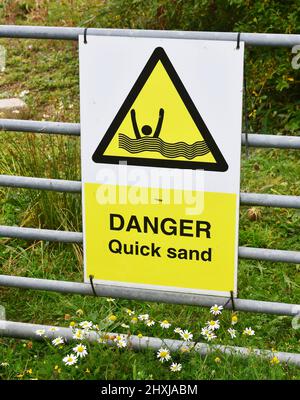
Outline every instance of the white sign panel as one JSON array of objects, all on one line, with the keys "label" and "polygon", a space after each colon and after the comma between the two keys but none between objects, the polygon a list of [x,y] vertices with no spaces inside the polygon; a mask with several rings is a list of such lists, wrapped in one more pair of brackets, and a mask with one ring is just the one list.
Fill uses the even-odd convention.
[{"label": "white sign panel", "polygon": [[97,283],[196,293],[227,295],[231,292],[236,293],[241,134],[243,66],[243,42],[237,50],[235,42],[117,37],[87,36],[87,44],[80,35],[81,154],[82,162],[85,281],[92,275]]}]

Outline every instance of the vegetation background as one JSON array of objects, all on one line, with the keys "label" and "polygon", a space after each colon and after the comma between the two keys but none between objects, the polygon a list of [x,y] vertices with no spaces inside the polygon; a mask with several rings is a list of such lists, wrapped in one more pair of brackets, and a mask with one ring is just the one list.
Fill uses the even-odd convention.
[{"label": "vegetation background", "polygon": [[[286,33],[300,33],[299,0],[249,0],[154,0],[150,1],[132,0],[85,1],[81,0],[3,0],[0,5],[0,24],[117,28]],[[0,44],[7,49],[7,62],[5,71],[0,74],[0,98],[23,97],[29,107],[28,119],[79,122],[78,46],[76,42],[36,40],[1,39]],[[62,366],[61,356],[44,344],[8,339],[0,339],[0,364],[8,362],[9,366],[0,366],[0,379],[120,379],[175,378],[165,366],[158,363],[152,351],[137,353],[98,346],[93,349],[93,356],[77,370]],[[245,74],[247,85],[245,117],[248,122],[243,131],[298,136],[300,128],[299,70],[293,69],[291,49],[247,46],[245,57]],[[155,320],[170,319],[174,325],[192,330],[196,336],[208,317],[208,311],[202,308],[133,302],[122,300],[109,303],[104,299],[99,299],[5,288],[0,288],[0,304],[5,305],[8,320],[61,325],[68,324],[69,319],[79,320],[75,310],[83,309],[83,319],[103,320],[110,313],[117,314],[119,322],[110,328],[120,332],[124,316],[124,307],[134,308],[138,313],[148,312]],[[6,174],[80,180],[80,144],[78,138],[49,135],[0,132],[0,174]],[[81,200],[79,195],[20,189],[0,188],[0,224],[68,230],[81,230]],[[0,239],[1,274],[82,281],[82,248],[78,245],[31,242],[15,239]],[[300,195],[300,168],[299,153],[295,150],[251,149],[249,158],[242,156],[241,191],[277,194]],[[252,208],[240,207],[240,245],[244,246],[300,250],[299,231],[300,215],[298,210],[290,209]],[[220,355],[217,363],[215,353],[202,359],[194,353],[182,359],[183,370],[175,376],[180,379],[300,379],[298,368],[281,364],[272,366],[269,361],[253,358],[242,360]],[[299,303],[299,265],[240,260],[238,281],[239,297],[245,298]],[[299,331],[291,328],[291,318],[261,314],[239,313],[239,330],[250,325],[257,333],[246,342],[241,335],[234,344],[283,351],[300,352]],[[156,328],[150,331],[137,327],[145,335],[176,337],[172,334]],[[224,312],[224,324],[230,324],[230,312]],[[224,335],[217,343],[233,343]]]}]

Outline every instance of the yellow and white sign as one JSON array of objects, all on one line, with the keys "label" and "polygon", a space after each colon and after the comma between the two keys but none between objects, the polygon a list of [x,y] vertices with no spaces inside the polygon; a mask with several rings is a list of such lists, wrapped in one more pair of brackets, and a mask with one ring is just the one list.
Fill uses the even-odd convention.
[{"label": "yellow and white sign", "polygon": [[241,126],[242,98],[243,45],[237,50],[235,42],[107,37],[89,36],[86,44],[80,36],[81,145],[82,161],[85,282],[91,274],[97,283],[196,293],[227,295],[232,291],[236,294]]}]

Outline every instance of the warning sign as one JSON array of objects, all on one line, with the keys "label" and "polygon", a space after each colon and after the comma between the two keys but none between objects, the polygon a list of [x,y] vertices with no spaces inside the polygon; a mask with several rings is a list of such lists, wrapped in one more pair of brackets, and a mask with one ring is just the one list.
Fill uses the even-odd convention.
[{"label": "warning sign", "polygon": [[151,56],[93,155],[93,161],[100,163],[118,163],[122,160],[126,160],[128,164],[133,165],[158,166],[172,168],[196,168],[215,171],[226,171],[228,166],[193,102],[163,48],[157,47]]},{"label": "warning sign", "polygon": [[179,292],[228,295],[232,290],[236,296],[241,129],[243,54],[243,42],[237,50],[236,42],[87,36],[87,43],[80,37],[81,151],[82,159],[84,255],[85,282],[92,274],[96,283]]}]

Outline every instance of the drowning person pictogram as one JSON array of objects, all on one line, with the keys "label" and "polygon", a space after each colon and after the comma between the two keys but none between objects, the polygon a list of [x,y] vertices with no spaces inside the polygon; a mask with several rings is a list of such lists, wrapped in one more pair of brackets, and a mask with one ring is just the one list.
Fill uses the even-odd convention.
[{"label": "drowning person pictogram", "polygon": [[92,157],[94,162],[99,163],[117,164],[121,161],[126,161],[128,165],[163,167],[172,168],[201,169],[213,171],[226,171],[228,166],[220,150],[167,55],[162,47],[156,47],[145,66],[102,139]]},{"label": "drowning person pictogram", "polygon": [[152,127],[148,125],[144,125],[141,129],[142,133],[147,136],[142,136],[139,130],[136,119],[136,114],[134,109],[131,110],[131,117],[133,129],[135,134],[135,138],[132,138],[123,133],[119,133],[119,147],[130,153],[135,154],[147,151],[156,152],[167,158],[174,158],[183,157],[189,160],[191,160],[198,156],[202,156],[210,152],[210,150],[205,141],[198,141],[190,145],[182,141],[181,142],[169,143],[159,138],[159,135],[162,127],[164,116],[164,109],[159,109],[159,116],[156,128],[153,136],[148,136],[152,134]]}]

